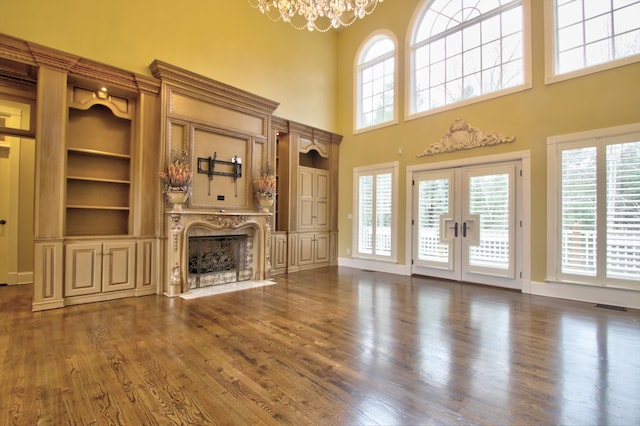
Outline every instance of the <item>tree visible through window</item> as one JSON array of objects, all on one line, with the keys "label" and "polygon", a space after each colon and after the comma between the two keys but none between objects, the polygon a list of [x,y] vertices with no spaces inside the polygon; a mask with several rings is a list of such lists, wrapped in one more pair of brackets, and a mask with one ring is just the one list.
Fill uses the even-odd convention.
[{"label": "tree visible through window", "polygon": [[562,74],[640,54],[640,0],[547,0],[553,2],[554,20],[554,44],[555,74]]},{"label": "tree visible through window", "polygon": [[387,35],[376,35],[366,43],[359,56],[357,74],[358,78],[357,89],[357,102],[358,106],[356,128],[361,129],[393,121],[395,117],[395,44]]},{"label": "tree visible through window", "polygon": [[578,281],[602,285],[620,284],[640,288],[640,133],[630,137],[599,138],[557,145],[559,187],[557,204],[558,208],[559,234],[553,250],[557,253],[559,280]]},{"label": "tree visible through window", "polygon": [[354,177],[356,184],[355,205],[356,217],[354,243],[355,247],[354,256],[360,257],[384,260],[395,260],[395,234],[397,203],[394,193],[396,189],[397,169],[397,162],[390,164],[364,167],[354,169]]}]

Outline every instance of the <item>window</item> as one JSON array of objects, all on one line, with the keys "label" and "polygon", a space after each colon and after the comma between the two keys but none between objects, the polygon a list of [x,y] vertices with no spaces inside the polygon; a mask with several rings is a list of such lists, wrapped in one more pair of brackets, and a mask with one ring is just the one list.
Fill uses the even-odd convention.
[{"label": "window", "polygon": [[529,29],[525,24],[529,15],[529,0],[479,0],[472,2],[460,0],[435,0],[423,2],[423,10],[418,14],[412,32],[409,55],[410,63],[409,105],[408,110],[410,115],[421,115],[443,109],[450,105],[460,105],[478,101],[530,87],[529,68]]},{"label": "window", "polygon": [[395,94],[395,64],[396,44],[388,34],[375,34],[366,41],[358,56],[357,65],[356,101],[357,108],[355,128],[359,130],[375,127],[396,121]]},{"label": "window", "polygon": [[397,213],[397,182],[398,162],[354,168],[354,184],[355,188],[354,205],[355,216],[354,233],[354,257],[393,261],[396,259]]},{"label": "window", "polygon": [[547,82],[551,82],[606,69],[640,60],[640,0],[546,0],[547,44]]},{"label": "window", "polygon": [[551,138],[548,143],[549,159],[549,220],[548,250],[551,256],[548,260],[549,275],[552,280],[640,289],[640,125],[635,125],[582,134]]}]

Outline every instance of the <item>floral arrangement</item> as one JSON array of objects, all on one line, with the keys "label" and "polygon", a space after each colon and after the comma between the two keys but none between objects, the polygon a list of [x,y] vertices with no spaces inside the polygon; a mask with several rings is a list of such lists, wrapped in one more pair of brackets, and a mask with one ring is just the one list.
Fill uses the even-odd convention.
[{"label": "floral arrangement", "polygon": [[261,198],[274,199],[276,194],[276,179],[273,170],[268,163],[261,168],[260,175],[256,181],[256,188],[257,186],[256,197]]},{"label": "floral arrangement", "polygon": [[181,191],[185,192],[190,190],[191,181],[192,181],[193,174],[189,167],[186,152],[182,152],[175,160],[169,163],[166,172],[161,172],[159,175],[163,182],[163,189],[166,191],[170,190],[177,191]]}]

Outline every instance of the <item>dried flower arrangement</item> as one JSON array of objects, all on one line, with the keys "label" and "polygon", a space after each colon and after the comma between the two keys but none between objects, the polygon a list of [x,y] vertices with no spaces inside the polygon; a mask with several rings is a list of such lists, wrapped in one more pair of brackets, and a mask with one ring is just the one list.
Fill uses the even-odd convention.
[{"label": "dried flower arrangement", "polygon": [[276,179],[272,167],[267,163],[261,168],[259,176],[255,183],[257,188],[256,193],[257,198],[261,198],[274,199],[276,195]]},{"label": "dried flower arrangement", "polygon": [[161,172],[159,175],[163,182],[163,187],[164,191],[176,191],[189,192],[193,175],[192,171],[190,170],[186,152],[183,152],[168,164],[166,172]]}]

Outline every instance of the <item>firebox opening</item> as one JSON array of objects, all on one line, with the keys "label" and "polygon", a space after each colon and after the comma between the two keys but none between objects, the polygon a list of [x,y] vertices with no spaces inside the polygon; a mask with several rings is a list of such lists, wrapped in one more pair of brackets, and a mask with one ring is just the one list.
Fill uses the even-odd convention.
[{"label": "firebox opening", "polygon": [[188,284],[190,289],[249,280],[253,277],[253,262],[252,255],[253,237],[249,235],[209,235],[205,236],[189,236],[188,262],[189,266]]}]

